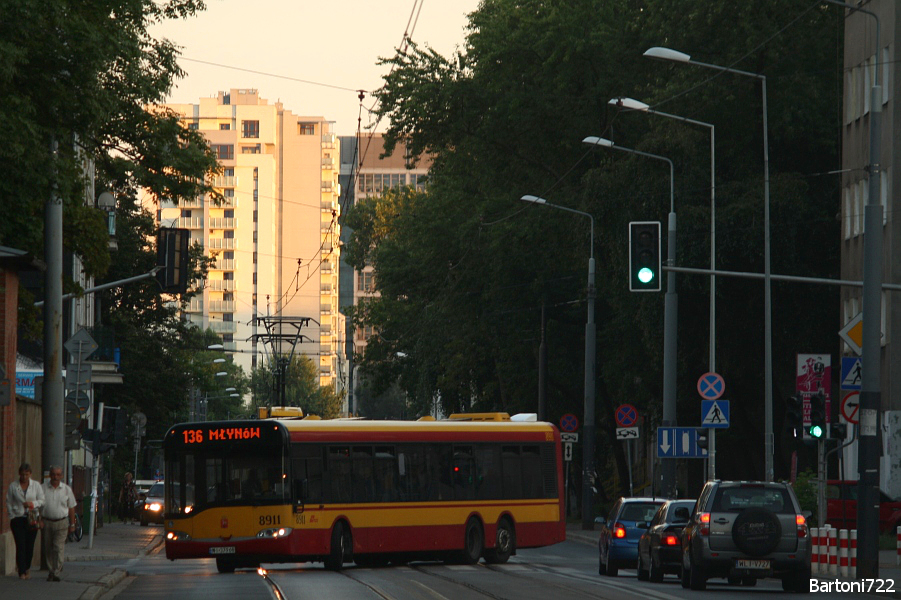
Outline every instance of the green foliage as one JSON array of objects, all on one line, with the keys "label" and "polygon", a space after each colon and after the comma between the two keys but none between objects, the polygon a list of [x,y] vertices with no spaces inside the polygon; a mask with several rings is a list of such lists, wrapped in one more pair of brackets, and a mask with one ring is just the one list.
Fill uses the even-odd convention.
[{"label": "green foliage", "polygon": [[[716,267],[723,270],[763,272],[763,135],[759,80],[642,58],[647,47],[662,45],[689,52],[698,60],[766,75],[769,122],[772,272],[835,278],[839,264],[836,179],[812,176],[836,168],[841,108],[842,11],[766,0],[732,6],[676,0],[619,1],[577,0],[566,2],[487,0],[471,16],[466,45],[448,58],[415,45],[382,63],[393,67],[379,93],[379,115],[390,120],[386,148],[401,139],[414,153],[429,152],[435,157],[426,193],[393,190],[360,203],[345,216],[355,235],[345,254],[354,266],[372,265],[379,297],[356,307],[353,322],[375,326],[361,362],[377,394],[399,380],[413,414],[425,412],[437,400],[447,412],[464,409],[534,411],[541,304],[547,307],[549,421],[568,411],[582,414],[586,263],[591,247],[597,260],[598,448],[621,453],[613,438],[612,409],[625,398],[638,406],[651,428],[659,423],[662,391],[663,294],[630,294],[626,279],[627,223],[631,220],[668,220],[671,180],[664,164],[622,152],[586,150],[579,141],[587,135],[602,135],[622,146],[667,157],[675,163],[674,203],[678,216],[677,256],[679,265],[704,268],[710,261],[710,131],[646,114],[629,114],[607,104],[607,99],[629,95],[671,113],[716,125]],[[728,380],[734,421],[744,424],[719,436],[719,473],[732,478],[763,479],[763,452],[746,452],[763,446],[763,286],[760,281],[721,277],[717,279],[717,370]],[[839,350],[833,327],[840,304],[836,287],[803,294],[797,284],[773,284],[774,398],[793,385],[795,353],[808,349]],[[707,369],[709,277],[679,275],[678,413],[697,414],[695,382]],[[590,247],[584,217],[517,201],[524,193],[542,196],[552,203],[592,213],[597,227]]]},{"label": "green foliage", "polygon": [[818,477],[816,473],[810,470],[807,470],[797,475],[793,488],[800,504],[802,511],[810,511],[811,515],[807,522],[811,526],[819,522],[818,517],[817,486]]},{"label": "green foliage", "polygon": [[[302,408],[305,414],[318,416],[324,419],[330,419],[342,416],[343,396],[336,393],[332,386],[319,386],[318,366],[308,356],[295,355],[287,366],[285,377],[285,406],[294,406]],[[279,405],[276,389],[276,366],[270,361],[266,367],[253,370],[251,374],[251,386],[254,393],[250,408],[252,415],[257,407]]]}]

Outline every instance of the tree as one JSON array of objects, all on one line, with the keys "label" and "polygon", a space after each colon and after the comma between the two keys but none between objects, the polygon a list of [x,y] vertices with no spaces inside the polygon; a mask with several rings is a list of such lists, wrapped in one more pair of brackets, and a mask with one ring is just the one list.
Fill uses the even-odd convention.
[{"label": "tree", "polygon": [[84,203],[86,192],[96,176],[97,193],[105,186],[120,197],[136,197],[138,187],[156,198],[178,199],[216,192],[205,183],[205,176],[217,169],[217,161],[200,133],[181,126],[175,115],[158,107],[182,72],[176,62],[177,50],[169,41],[152,38],[148,27],[165,19],[189,17],[205,7],[201,0],[53,0],[1,0],[0,5],[0,167],[0,244],[27,250],[40,257],[43,253],[43,204],[56,195],[64,205],[64,247],[82,258],[87,276],[102,276],[111,265],[103,214]]},{"label": "tree", "polygon": [[[320,386],[317,365],[308,356],[295,355],[287,366],[285,376],[285,404],[302,408],[305,414],[318,416],[324,419],[331,419],[341,416],[343,398],[331,386]],[[276,405],[275,388],[276,384],[275,369],[271,359],[267,366],[253,370],[251,377],[251,384],[253,392],[253,399],[250,407],[253,412],[258,407]]]},{"label": "tree", "polygon": [[[472,14],[465,46],[449,58],[411,43],[406,51],[383,61],[392,68],[379,93],[379,115],[390,120],[385,149],[401,138],[414,155],[428,151],[435,156],[426,194],[394,191],[361,202],[345,216],[355,235],[346,255],[353,266],[372,265],[380,297],[355,308],[352,318],[377,330],[361,360],[366,372],[385,389],[397,376],[415,411],[439,399],[446,409],[535,410],[539,306],[548,305],[549,419],[570,411],[581,415],[585,279],[585,261],[589,250],[585,219],[517,202],[526,193],[594,214],[596,225],[598,353],[597,380],[599,449],[610,449],[623,471],[622,445],[614,442],[613,408],[624,398],[636,404],[652,426],[659,423],[662,388],[663,295],[628,293],[626,282],[626,224],[631,220],[666,220],[669,204],[669,172],[644,158],[615,152],[586,153],[580,139],[599,134],[625,146],[669,157],[675,164],[675,205],[679,215],[678,264],[703,268],[709,261],[709,142],[706,134],[671,120],[623,113],[606,102],[621,95],[663,103],[661,110],[714,123],[717,128],[717,267],[737,271],[762,271],[762,140],[759,84],[684,66],[655,63],[640,56],[649,46],[664,45],[695,53],[699,60],[767,74],[769,85],[773,271],[834,278],[839,265],[835,206],[821,199],[834,193],[835,181],[810,176],[831,170],[838,161],[837,135],[841,82],[841,15],[816,5],[792,6],[767,0],[727,7],[676,0],[547,2],[487,0]],[[717,282],[717,370],[727,375],[731,397],[738,401],[733,417],[746,425],[718,437],[722,472],[748,479],[763,478],[763,457],[738,449],[763,446],[761,362],[748,356],[763,356],[762,284],[720,277]],[[787,284],[774,286],[774,364],[776,393],[792,384],[797,339],[806,347],[838,348],[831,327],[839,303],[836,289],[822,289],[814,296]],[[679,276],[679,419],[696,418],[696,378],[707,370],[707,277]]]}]

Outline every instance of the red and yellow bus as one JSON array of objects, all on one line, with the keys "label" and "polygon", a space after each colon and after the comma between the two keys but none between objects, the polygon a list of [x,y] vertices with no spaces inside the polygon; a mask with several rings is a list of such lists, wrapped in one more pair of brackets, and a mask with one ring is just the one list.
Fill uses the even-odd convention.
[{"label": "red and yellow bus", "polygon": [[167,432],[163,445],[166,467],[166,496],[165,501],[166,555],[169,560],[216,557],[219,572],[258,567],[260,563],[323,561],[328,569],[338,570],[346,563],[373,565],[422,559],[439,559],[472,564],[482,558],[491,563],[504,563],[517,549],[550,545],[566,539],[560,432],[549,423],[511,419],[503,412],[477,415],[452,415],[448,420],[393,421],[337,420],[250,420],[178,424]]}]

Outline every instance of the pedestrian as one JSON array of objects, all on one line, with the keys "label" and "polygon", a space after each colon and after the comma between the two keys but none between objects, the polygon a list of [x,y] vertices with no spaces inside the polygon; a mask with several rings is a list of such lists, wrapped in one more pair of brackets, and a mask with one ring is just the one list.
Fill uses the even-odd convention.
[{"label": "pedestrian", "polygon": [[63,471],[60,466],[52,465],[49,470],[49,480],[42,485],[45,499],[42,514],[45,522],[42,535],[43,548],[49,571],[47,581],[60,582],[59,576],[64,564],[64,553],[66,540],[69,534],[75,530],[75,509],[76,503],[73,491],[66,483],[62,482]]},{"label": "pedestrian", "polygon": [[138,498],[136,489],[132,473],[127,472],[119,495],[120,511],[120,516],[123,523],[133,522],[133,517],[134,505]]},{"label": "pedestrian", "polygon": [[31,467],[27,462],[21,464],[18,471],[20,477],[9,485],[7,496],[7,507],[10,517],[10,527],[15,541],[17,570],[20,579],[29,579],[29,571],[33,558],[37,530],[32,528],[29,524],[29,511],[38,509],[43,505],[44,495],[42,487],[38,482],[31,479]]}]

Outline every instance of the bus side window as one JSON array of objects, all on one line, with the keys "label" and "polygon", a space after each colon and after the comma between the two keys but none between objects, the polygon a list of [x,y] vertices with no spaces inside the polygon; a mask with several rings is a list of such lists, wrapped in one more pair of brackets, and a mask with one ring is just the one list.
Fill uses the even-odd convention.
[{"label": "bus side window", "polygon": [[476,469],[479,476],[476,487],[476,498],[483,500],[495,500],[503,498],[502,489],[501,451],[500,447],[493,444],[475,446]]},{"label": "bus side window", "polygon": [[346,446],[333,446],[328,448],[328,478],[331,483],[330,489],[327,493],[326,502],[345,503],[351,501],[351,488],[352,484],[351,475],[351,470],[350,449]]},{"label": "bus side window", "polygon": [[453,474],[454,496],[455,500],[474,499],[475,496],[476,476],[473,457],[473,451],[471,446],[455,446],[453,457]]},{"label": "bus side window", "polygon": [[353,461],[353,473],[352,477],[353,487],[353,502],[372,502],[374,498],[373,487],[374,480],[373,473],[373,451],[371,446],[354,446],[352,455]]},{"label": "bus side window", "polygon": [[523,497],[522,492],[522,476],[521,469],[520,450],[519,446],[502,446],[503,473],[503,495],[505,499],[519,499]]},{"label": "bus side window", "polygon": [[539,498],[543,497],[543,491],[541,462],[539,448],[537,445],[528,445],[522,447],[521,463],[522,471],[522,487],[523,497],[530,498]]},{"label": "bus side window", "polygon": [[454,500],[452,479],[453,459],[453,448],[449,445],[441,445],[436,448],[429,447],[430,450],[436,450],[437,456],[438,500]]},{"label": "bus side window", "polygon": [[398,468],[398,461],[395,455],[395,451],[394,447],[386,446],[375,447],[375,500],[381,502],[392,502],[399,499],[399,494],[398,481],[396,475]]}]

